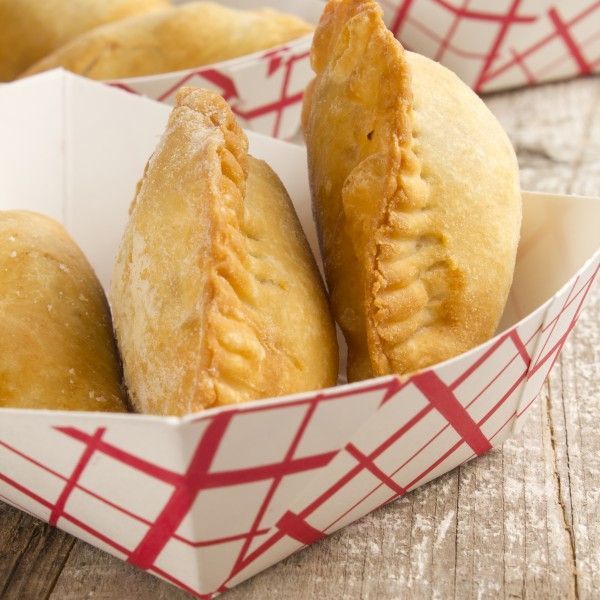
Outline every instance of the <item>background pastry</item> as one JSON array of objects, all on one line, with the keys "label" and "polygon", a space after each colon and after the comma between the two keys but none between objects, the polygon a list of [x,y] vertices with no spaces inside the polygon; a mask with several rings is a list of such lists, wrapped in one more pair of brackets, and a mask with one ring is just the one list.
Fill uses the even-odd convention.
[{"label": "background pastry", "polygon": [[107,302],[102,289],[91,267],[81,251],[58,223],[42,215],[23,211],[0,212],[0,407],[96,411],[126,411],[121,386],[120,367]]},{"label": "background pastry", "polygon": [[114,268],[111,297],[117,338],[123,359],[125,378],[133,405],[139,412],[183,414],[214,406],[320,388],[336,384],[338,360],[335,332],[321,278],[286,190],[268,165],[247,155],[248,141],[223,98],[211,92],[183,87],[178,96],[165,133],[141,180]]},{"label": "background pastry", "polygon": [[371,0],[330,0],[315,35],[311,58],[317,75],[306,95],[303,118],[308,152],[312,195],[319,224],[325,268],[334,314],[344,333],[349,347],[349,379],[359,379],[390,373],[409,373],[458,354],[489,338],[497,327],[511,284],[521,221],[521,206],[517,161],[507,136],[480,99],[450,71],[425,57],[405,51],[383,24],[379,6]]},{"label": "background pastry", "polygon": [[15,78],[34,63],[79,35],[101,25],[160,8],[169,6],[169,0],[0,0],[0,81],[9,81]]},{"label": "background pastry", "polygon": [[191,68],[221,61],[272,47],[299,37],[311,31],[313,27],[298,17],[269,9],[253,10],[236,10],[211,2],[192,2],[156,13],[132,18],[100,28],[80,37],[31,67],[26,74],[31,74],[60,66],[73,72],[95,79],[114,79],[154,74]]}]

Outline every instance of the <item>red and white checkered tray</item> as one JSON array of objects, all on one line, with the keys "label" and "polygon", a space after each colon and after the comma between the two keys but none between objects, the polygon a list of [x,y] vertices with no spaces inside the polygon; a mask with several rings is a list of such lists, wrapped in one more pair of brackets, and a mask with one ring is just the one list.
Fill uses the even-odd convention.
[{"label": "red and white checkered tray", "polygon": [[[523,233],[515,280],[499,336],[465,354],[404,380],[392,376],[305,394],[213,410],[183,418],[0,409],[0,498],[200,597],[211,597],[378,507],[502,443],[520,425],[580,313],[600,266],[600,200],[525,193]],[[106,286],[136,182],[166,123],[169,107],[102,85],[56,71],[0,87],[0,207],[39,210],[62,221],[85,251]],[[311,243],[316,248],[303,148],[249,133],[253,154],[268,161],[286,184]]]},{"label": "red and white checkered tray", "polygon": [[[312,33],[281,46],[219,63],[188,70],[157,75],[131,78],[110,82],[120,88],[168,103],[173,103],[177,89],[184,85],[194,85],[215,90],[225,97],[240,121],[246,128],[282,139],[290,139],[299,132],[302,100],[305,87],[313,77],[310,61],[310,49],[312,42]],[[216,0],[221,4],[235,8],[254,9],[269,6],[280,11],[298,15],[310,23],[317,24],[324,6],[322,0],[281,0],[277,3],[264,0]],[[183,4],[190,0],[177,0],[174,4]]]},{"label": "red and white checkered tray", "polygon": [[[478,92],[490,91],[587,74],[600,71],[600,0],[559,1],[555,0],[397,0],[379,0],[384,10],[386,23],[406,47],[437,60],[454,71]],[[245,127],[281,139],[292,139],[299,131],[302,99],[305,87],[313,77],[310,61],[311,34],[282,46],[220,63],[179,72],[111,81],[111,85],[172,104],[178,87],[189,84],[215,89],[226,98]],[[258,8],[267,5],[299,16],[316,25],[324,7],[323,0],[284,0],[269,3],[264,0],[218,0],[221,4],[244,9]],[[176,5],[190,0],[175,0]]]},{"label": "red and white checkered tray", "polygon": [[396,36],[406,47],[437,60],[454,71],[478,92],[489,91],[588,74],[600,71],[600,0],[379,0],[385,12],[386,23]]}]

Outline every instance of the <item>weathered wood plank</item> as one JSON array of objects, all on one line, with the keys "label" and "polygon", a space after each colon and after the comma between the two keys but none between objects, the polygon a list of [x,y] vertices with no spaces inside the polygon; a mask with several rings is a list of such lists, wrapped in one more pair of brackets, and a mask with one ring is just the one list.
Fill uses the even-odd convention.
[{"label": "weathered wood plank", "polygon": [[0,597],[2,596],[2,592],[9,583],[11,576],[20,560],[27,549],[34,532],[33,527],[32,520],[23,513],[13,509],[6,504],[0,503]]},{"label": "weathered wood plank", "polygon": [[184,600],[191,597],[187,594],[155,577],[140,571],[136,568],[81,541],[77,542],[49,598],[56,600],[80,600],[84,598],[92,598],[96,600],[131,600],[135,599],[154,600]]},{"label": "weathered wood plank", "polygon": [[[596,599],[600,585],[600,383],[600,292],[597,288],[521,434],[497,451],[470,463],[352,525],[327,540],[293,556],[226,594],[228,599],[261,600],[268,597],[298,600],[306,598],[380,600],[396,598],[565,598]],[[503,123],[517,149],[525,189],[600,196],[600,79],[595,78],[494,95],[486,100]],[[2,598],[39,598],[51,593],[52,600],[77,599],[88,596],[101,599],[184,598],[189,596],[154,578],[77,540],[71,550],[66,534],[49,532],[47,527],[13,509],[0,505],[0,590],[6,589]],[[55,583],[51,580],[61,568],[61,559],[66,561]]]},{"label": "weathered wood plank", "polygon": [[[2,542],[7,536],[6,545],[2,543],[2,553],[0,557],[0,597],[4,600],[16,600],[46,598],[50,594],[75,542],[74,538],[31,517],[1,504],[0,520],[2,533]],[[7,527],[6,522],[13,525]]]}]

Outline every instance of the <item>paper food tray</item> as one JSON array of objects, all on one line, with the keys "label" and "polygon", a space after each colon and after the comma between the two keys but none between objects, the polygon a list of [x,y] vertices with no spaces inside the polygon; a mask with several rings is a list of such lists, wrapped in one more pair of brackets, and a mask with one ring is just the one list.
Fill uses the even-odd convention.
[{"label": "paper food tray", "polygon": [[478,0],[380,0],[388,27],[407,48],[423,54],[447,66],[478,92],[492,91],[588,74],[600,71],[600,3],[596,0],[561,1],[555,0],[497,0],[493,2]]},{"label": "paper food tray", "polygon": [[[310,66],[310,49],[312,42],[312,33],[277,47],[222,62],[177,72],[123,79],[109,82],[117,87],[161,101],[172,104],[177,90],[183,85],[193,85],[216,90],[228,101],[239,120],[246,128],[282,139],[292,139],[300,129],[301,106],[304,89],[314,75]],[[317,24],[325,4],[320,0],[281,0],[275,3],[262,0],[215,0],[226,6],[243,9],[255,9],[269,6],[279,11],[294,14],[313,24]],[[173,4],[185,4],[187,0],[178,0]]]},{"label": "paper food tray", "polygon": [[[391,376],[299,395],[210,410],[184,418],[0,409],[0,498],[194,594],[209,597],[232,586],[380,506],[500,444],[519,427],[582,310],[600,264],[600,199],[524,193],[524,224],[515,279],[500,335],[471,351],[403,381]],[[0,207],[39,210],[63,222],[90,259],[106,287],[114,258],[136,183],[163,130],[170,110],[167,106],[59,71],[52,72],[0,87]],[[270,163],[288,188],[314,251],[317,242],[311,215],[304,149],[249,132],[251,152]]]}]

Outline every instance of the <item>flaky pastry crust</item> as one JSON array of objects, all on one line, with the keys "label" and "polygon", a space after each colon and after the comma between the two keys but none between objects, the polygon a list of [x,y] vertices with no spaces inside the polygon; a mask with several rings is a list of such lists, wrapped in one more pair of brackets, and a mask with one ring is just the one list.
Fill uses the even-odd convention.
[{"label": "flaky pastry crust", "polygon": [[219,62],[279,45],[302,36],[312,31],[313,27],[298,17],[269,9],[251,10],[237,10],[212,2],[191,2],[155,13],[131,18],[97,29],[79,37],[31,67],[25,75],[60,67],[93,79],[114,79],[149,75],[181,70]]},{"label": "flaky pastry crust", "polygon": [[45,216],[27,211],[1,211],[0,216],[0,407],[41,409],[122,412],[126,410],[121,382],[120,363],[114,338],[108,305],[102,288],[86,258],[61,225]]},{"label": "flaky pastry crust", "polygon": [[267,164],[247,155],[248,141],[224,99],[209,91],[182,88],[161,143],[150,160],[141,181],[115,265],[112,286],[112,303],[117,337],[123,360],[126,383],[134,406],[138,411],[165,414],[183,414],[211,407],[335,385],[338,359],[334,327],[320,276],[284,186]]},{"label": "flaky pastry crust", "polygon": [[29,67],[78,36],[97,27],[135,15],[139,15],[157,9],[163,9],[169,6],[169,0],[0,0],[0,81],[9,81],[17,77]]},{"label": "flaky pastry crust", "polygon": [[497,327],[511,285],[521,220],[521,203],[515,154],[500,125],[477,96],[450,71],[425,57],[405,51],[383,24],[381,9],[372,0],[330,0],[315,34],[311,58],[316,75],[304,100],[303,123],[308,150],[311,187],[334,314],[344,333],[349,347],[348,378],[359,379],[390,373],[407,374],[459,354],[489,338]]}]

